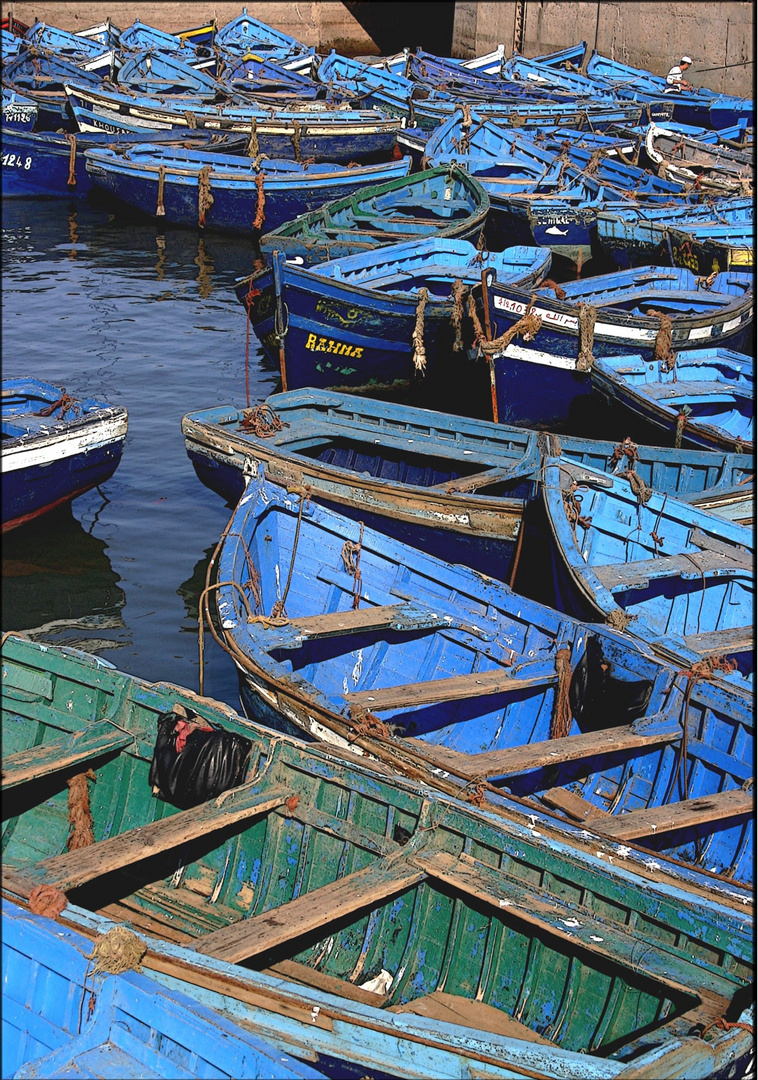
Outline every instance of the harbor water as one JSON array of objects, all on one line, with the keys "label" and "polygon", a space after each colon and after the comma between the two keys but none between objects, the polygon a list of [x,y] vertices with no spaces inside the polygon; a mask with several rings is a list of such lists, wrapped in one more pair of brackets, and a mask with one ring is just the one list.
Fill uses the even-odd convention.
[{"label": "harbor water", "polygon": [[[2,629],[22,631],[35,640],[76,647],[97,654],[123,670],[151,681],[169,681],[198,690],[198,609],[207,563],[231,512],[222,499],[199,482],[186,453],[179,423],[186,412],[214,405],[246,403],[246,318],[233,292],[234,279],[251,271],[254,252],[249,239],[159,228],[120,217],[89,202],[7,200],[3,207],[2,343],[4,377],[33,376],[61,387],[76,398],[95,396],[128,409],[129,429],[122,461],[111,480],[64,508],[2,537]],[[237,679],[231,661],[206,634],[205,693],[238,707]],[[277,374],[263,367],[256,337],[250,336],[248,375],[250,402],[262,401],[275,387]]]}]

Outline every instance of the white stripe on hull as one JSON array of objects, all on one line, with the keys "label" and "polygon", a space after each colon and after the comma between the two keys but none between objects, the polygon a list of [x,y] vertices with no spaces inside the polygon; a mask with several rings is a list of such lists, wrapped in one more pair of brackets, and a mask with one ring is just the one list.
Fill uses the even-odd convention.
[{"label": "white stripe on hull", "polygon": [[59,460],[72,457],[98,449],[111,443],[115,443],[124,439],[127,431],[127,416],[121,416],[101,422],[94,430],[87,430],[75,433],[64,432],[57,435],[40,434],[40,445],[28,444],[12,447],[4,446],[0,458],[0,466],[2,473],[10,473],[25,468],[49,464]]}]

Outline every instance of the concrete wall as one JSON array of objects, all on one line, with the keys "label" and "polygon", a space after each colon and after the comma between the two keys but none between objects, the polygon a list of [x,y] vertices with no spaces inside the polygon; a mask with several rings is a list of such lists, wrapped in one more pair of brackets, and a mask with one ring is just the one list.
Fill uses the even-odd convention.
[{"label": "concrete wall", "polygon": [[[677,0],[575,2],[571,0],[526,0],[521,4],[523,23],[523,54],[530,57],[585,40],[605,56],[664,75],[685,52],[695,61],[687,76],[694,85],[752,97],[755,74],[754,27],[754,4],[750,2],[684,2]],[[510,52],[514,43],[517,2],[481,3],[457,2],[453,32],[453,55],[467,57],[488,52],[502,42]]]},{"label": "concrete wall", "polygon": [[200,2],[109,2],[105,0],[34,0],[30,2],[8,2],[2,3],[2,12],[30,25],[37,19],[62,29],[77,31],[104,21],[107,17],[122,30],[139,18],[141,22],[172,33],[208,23],[214,19],[219,28],[241,14],[244,5],[252,17],[257,18],[309,45],[315,46],[319,52],[327,52],[332,48],[351,55],[378,55],[379,51],[372,39],[355,16],[341,2],[254,2],[220,3],[204,0]]}]

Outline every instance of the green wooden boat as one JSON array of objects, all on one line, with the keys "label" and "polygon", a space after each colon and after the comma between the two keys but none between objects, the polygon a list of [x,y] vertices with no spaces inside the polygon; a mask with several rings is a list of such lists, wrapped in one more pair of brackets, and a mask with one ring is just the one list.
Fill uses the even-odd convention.
[{"label": "green wooden boat", "polygon": [[[753,1039],[744,1025],[754,967],[751,891],[601,838],[503,797],[498,808],[479,809],[392,773],[352,752],[309,746],[250,724],[223,706],[168,684],[147,684],[93,658],[6,635],[3,646],[3,890],[27,898],[39,884],[63,890],[72,903],[176,944],[174,972],[181,970],[195,991],[201,983],[191,958],[218,978],[226,972],[227,1004],[239,1021],[252,997],[233,974],[278,971],[306,985],[338,990],[324,1002],[339,1012],[340,1000],[353,1004],[351,1036],[338,1051],[363,1064],[360,1048],[394,1029],[396,1051],[386,1071],[397,1076],[431,1076],[431,1048],[457,1047],[458,1070],[444,1075],[571,1078],[713,1076],[729,1063],[717,1049],[727,1023],[738,1021],[739,1037],[728,1053],[749,1054]],[[148,778],[159,716],[183,713],[250,739],[247,775],[243,785],[184,811],[153,795]],[[316,1024],[317,1009],[307,1045],[310,1055],[336,1026]],[[74,847],[82,819],[92,828],[91,843]],[[376,1004],[356,1006],[373,993]]]},{"label": "green wooden boat", "polygon": [[444,165],[369,187],[343,198],[334,200],[263,235],[259,243],[262,250],[285,252],[288,258],[306,266],[396,243],[433,238],[465,239],[476,242],[486,222],[490,206],[489,196],[480,183],[460,167]]}]

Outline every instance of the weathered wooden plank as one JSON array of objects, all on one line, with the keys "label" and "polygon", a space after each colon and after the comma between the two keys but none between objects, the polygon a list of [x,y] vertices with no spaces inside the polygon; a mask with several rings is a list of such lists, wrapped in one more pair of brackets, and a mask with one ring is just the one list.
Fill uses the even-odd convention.
[{"label": "weathered wooden plank", "polygon": [[463,771],[469,775],[496,777],[515,775],[529,770],[577,760],[677,741],[682,732],[662,730],[652,735],[638,735],[633,725],[532,743],[517,747],[469,755],[438,746],[432,746],[419,740],[409,740],[426,754],[455,771]]},{"label": "weathered wooden plank", "polygon": [[[638,976],[640,971],[639,956],[644,953],[646,976],[671,992],[698,997],[701,980],[688,959],[675,946],[651,941],[649,936],[640,936],[633,928],[614,925],[595,917],[590,909],[568,902],[564,903],[497,868],[488,866],[465,854],[457,857],[448,852],[436,851],[408,856],[410,862],[426,871],[427,875],[496,909],[507,919],[514,918],[552,936],[570,940],[603,963],[620,964]],[[734,983],[727,977],[711,973],[710,991],[726,999],[734,992]]]},{"label": "weathered wooden plank", "polygon": [[2,764],[2,790],[7,790],[34,779],[43,777],[124,747],[134,742],[136,736],[123,731],[104,721],[89,726],[78,732],[16,753],[4,758]]},{"label": "weathered wooden plank", "polygon": [[728,558],[730,562],[752,573],[755,573],[755,562],[754,553],[723,541],[709,535],[697,528],[693,528],[690,537],[691,543],[703,550],[718,553]]},{"label": "weathered wooden plank", "polygon": [[603,834],[618,839],[630,840],[652,835],[658,835],[679,829],[751,814],[755,812],[755,801],[753,793],[735,789],[703,797],[678,802],[659,807],[639,809],[615,816],[604,816],[601,821],[592,820],[592,827]]},{"label": "weathered wooden plank", "polygon": [[703,551],[692,552],[624,563],[611,563],[591,568],[604,586],[613,592],[630,587],[644,587],[649,581],[678,576],[684,573],[695,574],[708,574],[717,571],[730,571],[742,569],[742,565],[719,552]]},{"label": "weathered wooden plank", "polygon": [[750,397],[750,391],[747,387],[715,381],[678,381],[674,383],[647,383],[641,388],[641,393],[655,400],[663,400],[669,402],[696,397],[711,396],[718,396],[728,399],[732,397]]},{"label": "weathered wooden plank", "polygon": [[387,1012],[418,1015],[511,1038],[521,1039],[543,1045],[556,1045],[527,1026],[498,1009],[483,1002],[469,999],[442,991],[437,991],[401,1005],[388,1007]]},{"label": "weathered wooden plank", "polygon": [[254,786],[244,786],[222,794],[218,798],[152,823],[128,831],[90,846],[43,860],[24,873],[36,883],[47,883],[66,891],[112,871],[253,816],[266,813],[284,804],[291,793],[280,791],[259,792]]},{"label": "weathered wooden plank", "polygon": [[561,811],[569,817],[577,821],[583,822],[592,819],[594,824],[594,819],[599,818],[612,817],[605,811],[578,795],[564,788],[559,787],[547,790],[541,794],[540,798],[548,805]]},{"label": "weathered wooden plank", "polygon": [[736,627],[697,634],[685,635],[683,640],[687,646],[695,651],[710,655],[714,653],[722,654],[755,648],[755,631],[752,626]]},{"label": "weathered wooden plank", "polygon": [[412,630],[436,625],[445,626],[452,622],[449,616],[439,615],[430,609],[407,603],[389,605],[369,606],[290,620],[289,624],[298,634],[302,634],[310,638],[323,638],[350,633],[355,633],[381,629]]},{"label": "weathered wooden plank", "polygon": [[448,493],[461,492],[472,492],[481,487],[500,481],[512,473],[512,467],[490,467],[484,471],[450,480],[431,486],[427,490],[431,492],[436,492],[440,491]]},{"label": "weathered wooden plank", "polygon": [[379,689],[351,692],[342,696],[350,703],[361,706],[374,712],[404,707],[409,707],[490,695],[513,690],[520,690],[540,686],[548,686],[558,681],[555,674],[542,674],[524,678],[509,676],[506,669],[499,668],[492,671],[477,673]]},{"label": "weathered wooden plank", "polygon": [[375,904],[422,881],[426,875],[423,869],[410,865],[404,857],[391,856],[376,861],[367,867],[311,892],[306,893],[287,903],[203,937],[194,947],[198,952],[231,962],[237,962],[262,953],[313,930],[323,929],[325,933],[331,922]]},{"label": "weathered wooden plank", "polygon": [[349,981],[325,974],[304,964],[289,960],[284,960],[262,970],[264,974],[271,974],[345,998],[375,1007],[381,1007],[387,1000],[386,995],[363,989]]}]

